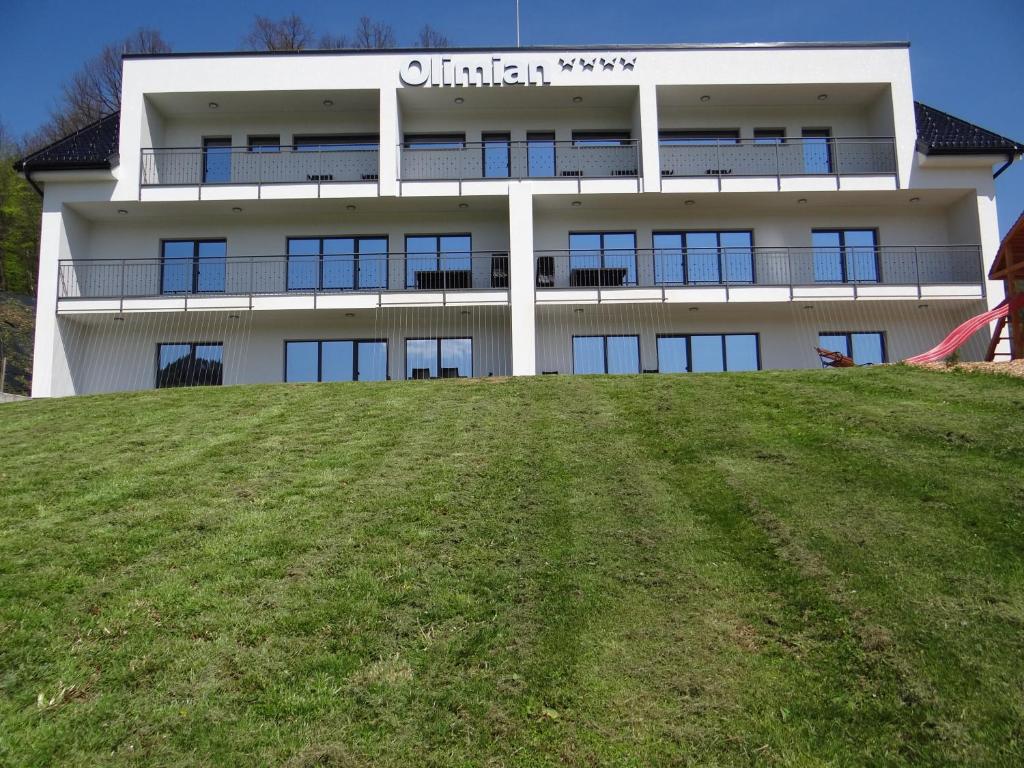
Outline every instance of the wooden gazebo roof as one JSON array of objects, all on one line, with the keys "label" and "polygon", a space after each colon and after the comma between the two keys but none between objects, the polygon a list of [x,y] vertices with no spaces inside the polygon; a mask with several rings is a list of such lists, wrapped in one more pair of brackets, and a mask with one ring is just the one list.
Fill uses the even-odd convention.
[{"label": "wooden gazebo roof", "polygon": [[1024,278],[1024,212],[1022,212],[1003,240],[989,274],[990,279],[1011,280],[1017,278]]}]

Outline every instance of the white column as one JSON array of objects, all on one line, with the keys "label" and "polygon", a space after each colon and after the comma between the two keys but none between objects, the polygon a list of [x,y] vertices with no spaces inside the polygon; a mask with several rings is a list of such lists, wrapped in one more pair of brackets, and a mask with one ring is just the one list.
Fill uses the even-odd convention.
[{"label": "white column", "polygon": [[381,87],[380,91],[379,130],[379,195],[384,196],[395,196],[398,192],[398,149],[401,139],[400,115],[396,88]]},{"label": "white column", "polygon": [[510,307],[512,358],[512,373],[516,376],[536,375],[535,263],[533,239],[533,210],[532,187],[530,181],[509,184],[509,223]]},{"label": "white column", "polygon": [[658,116],[656,86],[652,83],[642,83],[639,87],[637,100],[634,106],[634,123],[633,134],[640,139],[640,171],[642,175],[642,192],[661,192],[661,181]]},{"label": "white column", "polygon": [[62,393],[54,391],[55,359],[60,342],[56,314],[58,268],[63,228],[60,203],[53,203],[52,195],[47,195],[44,200],[41,222],[40,247],[35,320],[35,332],[32,377],[32,397],[48,397]]}]

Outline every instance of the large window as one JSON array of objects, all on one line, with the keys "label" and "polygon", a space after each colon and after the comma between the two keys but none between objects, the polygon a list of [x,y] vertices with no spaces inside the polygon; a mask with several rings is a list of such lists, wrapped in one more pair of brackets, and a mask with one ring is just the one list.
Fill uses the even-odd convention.
[{"label": "large window", "polygon": [[527,147],[527,171],[529,177],[554,177],[556,173],[555,152],[556,154],[555,132],[528,132],[526,137]]},{"label": "large window", "polygon": [[406,148],[427,150],[425,149],[461,149],[465,147],[465,134],[406,134],[403,143]]},{"label": "large window", "polygon": [[886,353],[884,336],[883,332],[820,332],[819,337],[819,346],[824,349],[842,354],[852,358],[857,365],[873,364],[883,364],[886,360]]},{"label": "large window", "polygon": [[865,229],[847,229],[843,230],[814,230],[812,234],[815,282],[846,283],[879,283],[879,270],[877,236],[875,230]]},{"label": "large window", "polygon": [[287,244],[288,253],[287,290],[371,290],[388,288],[388,240],[386,236],[351,236],[349,237],[289,238]]},{"label": "large window", "polygon": [[472,338],[422,338],[406,340],[406,378],[411,379],[424,379],[469,377],[473,375]]},{"label": "large window", "polygon": [[448,235],[412,235],[406,237],[406,287],[416,289],[444,289],[469,288],[472,284],[472,249],[471,234],[450,234]]},{"label": "large window", "polygon": [[232,151],[230,138],[203,138],[203,182],[211,184],[216,183],[231,183],[231,167]]},{"label": "large window", "polygon": [[575,146],[604,147],[608,147],[623,146],[631,144],[631,135],[629,131],[574,131],[572,135],[572,141]]},{"label": "large window", "polygon": [[276,135],[267,135],[263,136],[248,136],[248,151],[252,153],[279,153],[281,149],[280,144],[280,137]]},{"label": "large window", "polygon": [[574,286],[608,286],[637,285],[636,264],[636,232],[589,232],[587,233],[569,233],[570,259],[570,284]]},{"label": "large window", "polygon": [[804,173],[813,175],[828,174],[833,174],[832,142],[830,129],[803,129],[802,134],[803,155],[804,163]]},{"label": "large window", "polygon": [[162,343],[157,345],[157,363],[156,388],[221,385],[223,381],[223,342],[190,343]]},{"label": "large window", "polygon": [[627,374],[640,373],[639,337],[635,335],[616,335],[612,336],[573,336],[573,371],[577,374]]},{"label": "large window", "polygon": [[754,283],[755,277],[752,244],[752,231],[704,231],[700,232],[662,232],[653,234],[655,277],[656,284],[689,284]]},{"label": "large window", "polygon": [[657,336],[658,370],[663,373],[688,372],[752,371],[760,369],[759,342],[757,334],[669,334]]},{"label": "large window", "polygon": [[167,294],[182,293],[205,293],[224,292],[226,288],[226,240],[164,240],[161,245],[161,293]]},{"label": "large window", "polygon": [[386,340],[325,340],[321,341],[290,341],[285,343],[285,382],[320,382],[381,381],[387,379],[388,352]]}]

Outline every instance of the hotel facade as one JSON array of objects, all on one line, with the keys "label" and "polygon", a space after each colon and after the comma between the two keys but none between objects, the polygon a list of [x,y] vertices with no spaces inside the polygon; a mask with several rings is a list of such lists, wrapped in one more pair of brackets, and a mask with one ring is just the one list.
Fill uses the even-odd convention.
[{"label": "hotel facade", "polygon": [[[443,378],[541,374],[674,372],[817,367],[817,346],[849,355],[859,364],[896,361],[929,348],[960,322],[1002,301],[1001,286],[985,278],[999,241],[993,178],[1024,151],[1022,145],[914,100],[907,44],[858,43],[133,55],[124,57],[122,110],[22,160],[16,168],[44,193],[33,386],[36,397],[202,384]],[[988,339],[979,336],[961,350],[965,360],[983,357]]]}]

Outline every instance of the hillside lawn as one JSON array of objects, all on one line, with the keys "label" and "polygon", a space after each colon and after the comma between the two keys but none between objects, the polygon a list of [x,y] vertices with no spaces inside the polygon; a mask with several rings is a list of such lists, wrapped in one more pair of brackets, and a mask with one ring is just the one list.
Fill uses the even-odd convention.
[{"label": "hillside lawn", "polygon": [[1024,380],[997,375],[924,371],[895,367],[838,371],[262,386],[148,392],[0,405],[0,765],[579,766],[746,765],[1021,765],[1024,746]]}]

